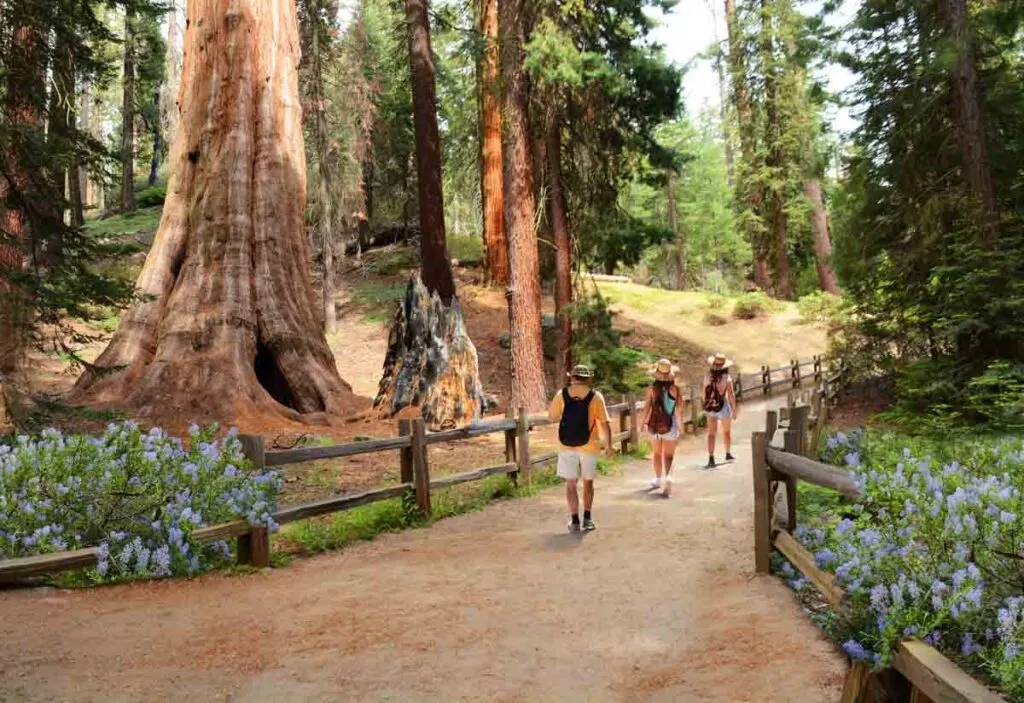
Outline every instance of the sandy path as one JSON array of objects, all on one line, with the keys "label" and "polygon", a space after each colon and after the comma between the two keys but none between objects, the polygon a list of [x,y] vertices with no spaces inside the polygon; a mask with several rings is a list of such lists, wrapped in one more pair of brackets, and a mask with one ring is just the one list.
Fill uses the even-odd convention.
[{"label": "sandy path", "polygon": [[140,700],[324,701],[328,700],[497,701],[838,701],[845,661],[809,622],[784,585],[773,578],[753,576],[749,444],[737,446],[739,461],[711,473],[693,468],[703,454],[693,440],[687,446],[676,494],[668,500],[645,493],[646,465],[628,465],[622,477],[601,479],[595,512],[599,530],[583,537],[565,533],[562,492],[556,488],[534,499],[505,502],[471,514],[266,573],[237,577],[215,574],[199,579],[77,591],[29,591],[0,594],[0,700]]}]

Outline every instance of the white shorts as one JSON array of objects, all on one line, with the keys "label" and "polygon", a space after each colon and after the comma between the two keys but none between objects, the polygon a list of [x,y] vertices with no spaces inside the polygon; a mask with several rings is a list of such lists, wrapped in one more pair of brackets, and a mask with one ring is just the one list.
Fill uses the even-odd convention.
[{"label": "white shorts", "polygon": [[577,451],[562,450],[558,453],[557,474],[561,478],[569,480],[578,479],[582,470],[582,475],[585,480],[595,480],[597,473],[598,456]]},{"label": "white shorts", "polygon": [[650,435],[653,440],[672,441],[677,441],[680,437],[680,433],[677,419],[673,415],[673,425],[671,429],[668,433],[662,434],[651,433]]}]

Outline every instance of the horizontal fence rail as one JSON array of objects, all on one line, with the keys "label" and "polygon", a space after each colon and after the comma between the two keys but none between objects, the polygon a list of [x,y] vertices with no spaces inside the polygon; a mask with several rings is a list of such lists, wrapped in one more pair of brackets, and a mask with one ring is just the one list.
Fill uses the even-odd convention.
[{"label": "horizontal fence rail", "polygon": [[[778,414],[774,411],[767,412],[765,432],[755,432],[752,437],[754,497],[755,570],[759,573],[770,574],[770,557],[772,548],[783,555],[818,591],[829,605],[842,613],[845,609],[845,592],[836,582],[834,575],[820,568],[813,555],[792,536],[797,524],[797,480],[834,490],[851,499],[859,498],[860,490],[853,474],[806,457],[809,448],[814,450],[827,415],[827,385],[816,390],[811,405],[792,405],[784,414],[789,426],[780,427]],[[973,678],[935,648],[917,640],[907,640],[900,643],[892,668],[908,681],[913,690],[910,700],[916,703],[1006,703],[1005,699]],[[888,700],[878,689],[880,680],[865,662],[853,662],[845,683],[842,703],[873,703],[877,700]],[[779,429],[783,430],[783,448],[770,445]],[[785,516],[775,509],[784,494]]]}]

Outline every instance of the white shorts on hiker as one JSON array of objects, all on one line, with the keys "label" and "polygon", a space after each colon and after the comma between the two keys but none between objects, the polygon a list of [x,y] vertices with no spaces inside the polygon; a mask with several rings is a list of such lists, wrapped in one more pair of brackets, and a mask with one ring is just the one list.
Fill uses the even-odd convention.
[{"label": "white shorts on hiker", "polygon": [[727,399],[720,410],[716,412],[704,412],[707,417],[719,420],[730,419],[732,418],[732,409]]},{"label": "white shorts on hiker", "polygon": [[597,475],[598,456],[588,453],[567,450],[563,450],[558,452],[557,475],[561,478],[568,480],[579,479],[581,474],[584,480],[594,480]]}]

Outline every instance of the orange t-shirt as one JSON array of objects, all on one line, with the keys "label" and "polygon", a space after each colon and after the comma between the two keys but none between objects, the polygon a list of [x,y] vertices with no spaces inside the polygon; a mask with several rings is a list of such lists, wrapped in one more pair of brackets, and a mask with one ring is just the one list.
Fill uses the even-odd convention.
[{"label": "orange t-shirt", "polygon": [[[601,455],[601,427],[606,423],[610,423],[610,417],[606,403],[601,393],[595,390],[589,406],[588,418],[590,429],[590,438],[587,444],[579,447],[570,447],[560,446],[563,451],[574,451],[592,455]],[[549,416],[552,422],[559,423],[564,409],[564,400],[560,389],[551,402],[549,410]],[[570,397],[583,399],[591,389],[587,386],[580,384],[569,385]]]}]

